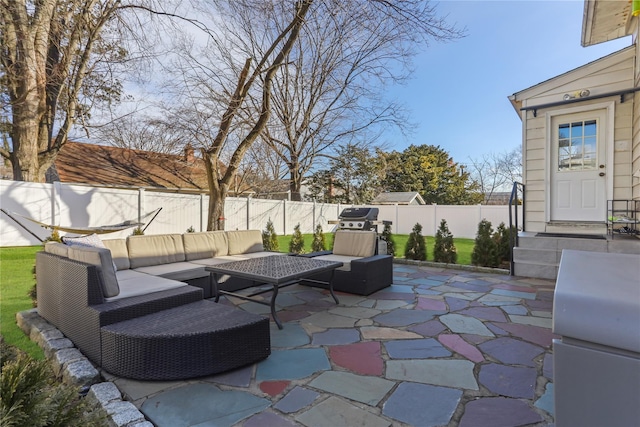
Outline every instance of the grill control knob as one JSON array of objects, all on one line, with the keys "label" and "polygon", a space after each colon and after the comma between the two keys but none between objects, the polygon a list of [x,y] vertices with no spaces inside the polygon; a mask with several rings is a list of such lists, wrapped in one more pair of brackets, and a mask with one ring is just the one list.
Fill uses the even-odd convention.
[{"label": "grill control knob", "polygon": [[358,228],[362,228],[362,223],[359,223],[357,224]]},{"label": "grill control knob", "polygon": [[339,226],[344,228],[346,224],[343,222],[342,222],[339,224],[341,225]]},{"label": "grill control knob", "polygon": [[352,227],[353,227],[353,223],[349,223],[349,226]]}]

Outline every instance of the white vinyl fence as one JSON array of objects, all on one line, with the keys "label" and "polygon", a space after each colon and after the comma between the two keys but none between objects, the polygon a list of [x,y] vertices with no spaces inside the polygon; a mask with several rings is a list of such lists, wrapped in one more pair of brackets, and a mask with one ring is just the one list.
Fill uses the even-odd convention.
[{"label": "white vinyl fence", "polygon": [[[79,228],[117,224],[127,220],[136,221],[158,208],[163,208],[145,230],[145,234],[183,233],[192,227],[197,231],[205,231],[207,222],[208,198],[207,194],[199,194],[139,189],[127,189],[55,183],[47,184],[0,180],[0,207],[11,214],[15,213],[48,224]],[[270,218],[278,234],[291,234],[295,225],[300,224],[302,233],[311,233],[319,223],[325,232],[332,231],[339,214],[348,205],[228,197],[225,204],[225,230],[263,229]],[[502,222],[508,225],[508,207],[479,205],[462,206],[429,205],[423,206],[376,206],[381,210],[377,219],[393,221],[392,231],[397,234],[408,234],[416,223],[420,223],[426,236],[434,236],[441,220],[445,219],[452,234],[456,237],[474,238],[480,221],[487,218],[495,227]],[[0,247],[36,245],[41,243],[32,233],[42,239],[50,237],[51,231],[19,216],[14,216],[29,230],[26,230],[2,212],[0,216]],[[121,238],[131,234],[133,229],[102,235],[106,238]]]}]

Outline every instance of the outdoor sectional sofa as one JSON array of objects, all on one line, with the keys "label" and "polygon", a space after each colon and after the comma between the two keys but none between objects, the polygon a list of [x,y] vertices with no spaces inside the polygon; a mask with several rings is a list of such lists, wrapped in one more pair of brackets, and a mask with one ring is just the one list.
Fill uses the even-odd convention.
[{"label": "outdoor sectional sofa", "polygon": [[[337,230],[334,237],[333,250],[306,254],[305,256],[323,260],[343,262],[343,266],[335,270],[333,285],[334,290],[361,295],[369,295],[392,284],[393,278],[393,257],[389,255],[376,255],[377,236],[375,231]],[[309,277],[315,280],[328,281],[330,273]],[[316,284],[311,284],[315,286],[323,286]]]},{"label": "outdoor sectional sofa", "polygon": [[[264,359],[270,354],[269,319],[205,299],[211,295],[209,276],[204,267],[220,263],[274,254],[263,250],[261,232],[257,230],[139,236],[103,241],[105,248],[85,240],[67,239],[68,244],[50,242],[36,256],[38,313],[55,326],[91,360],[111,374],[128,378],[148,380],[168,380],[205,376],[232,369]],[[223,282],[222,289],[235,290],[252,285],[239,279],[230,279]]]}]

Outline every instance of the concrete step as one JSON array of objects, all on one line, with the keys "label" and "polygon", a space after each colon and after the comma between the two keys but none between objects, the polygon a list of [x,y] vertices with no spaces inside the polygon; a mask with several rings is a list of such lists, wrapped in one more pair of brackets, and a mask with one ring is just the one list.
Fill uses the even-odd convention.
[{"label": "concrete step", "polygon": [[520,233],[519,238],[519,245],[514,250],[514,275],[519,276],[552,279],[556,278],[563,249],[569,249],[597,252],[628,253],[640,254],[640,239],[630,236],[616,236],[613,240],[610,235],[605,239],[597,239],[562,237],[538,236],[534,233]]}]

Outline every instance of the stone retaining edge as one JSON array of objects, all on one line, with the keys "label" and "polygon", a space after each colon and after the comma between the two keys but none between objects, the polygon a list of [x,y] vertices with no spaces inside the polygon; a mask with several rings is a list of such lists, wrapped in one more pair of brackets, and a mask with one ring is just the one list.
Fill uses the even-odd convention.
[{"label": "stone retaining edge", "polygon": [[17,324],[23,332],[41,347],[55,374],[65,383],[80,388],[80,393],[85,394],[91,405],[100,409],[107,417],[109,427],[153,427],[152,423],[148,421],[140,411],[130,402],[123,400],[121,393],[115,384],[103,380],[99,372],[87,358],[55,327],[39,316],[36,308],[16,313]]}]

